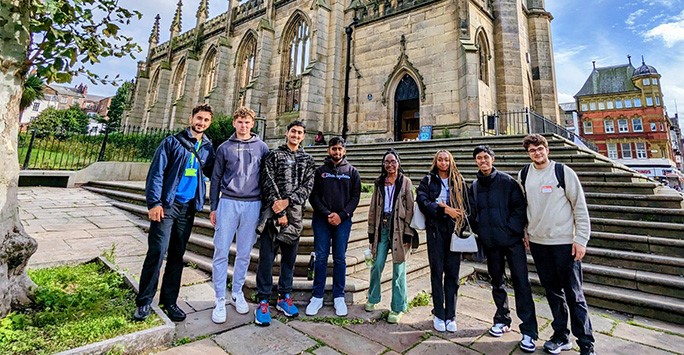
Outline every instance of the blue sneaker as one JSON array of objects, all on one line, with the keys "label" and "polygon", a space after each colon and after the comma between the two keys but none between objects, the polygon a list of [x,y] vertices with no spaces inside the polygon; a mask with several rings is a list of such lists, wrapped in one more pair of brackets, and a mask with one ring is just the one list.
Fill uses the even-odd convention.
[{"label": "blue sneaker", "polygon": [[278,310],[283,312],[286,317],[297,317],[299,313],[298,309],[293,303],[291,295],[288,292],[283,299],[278,299],[276,307]]},{"label": "blue sneaker", "polygon": [[269,326],[271,321],[271,317],[269,305],[267,300],[262,300],[259,304],[255,311],[255,321],[256,325],[263,326]]}]

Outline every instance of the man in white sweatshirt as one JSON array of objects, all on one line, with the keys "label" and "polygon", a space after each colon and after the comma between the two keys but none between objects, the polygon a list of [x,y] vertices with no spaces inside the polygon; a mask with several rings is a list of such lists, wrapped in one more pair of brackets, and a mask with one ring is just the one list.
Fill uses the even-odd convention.
[{"label": "man in white sweatshirt", "polygon": [[562,173],[563,185],[556,171],[556,162],[549,160],[549,151],[547,139],[538,134],[532,134],[524,137],[523,144],[532,161],[528,169],[521,171],[519,178],[526,192],[528,225],[525,238],[525,244],[531,251],[541,284],[544,288],[553,317],[552,327],[554,332],[550,340],[544,344],[544,350],[553,354],[572,349],[572,343],[569,338],[569,331],[567,327],[569,310],[571,328],[580,348],[580,354],[594,354],[592,327],[589,317],[587,304],[582,289],[582,278],[581,261],[586,252],[586,247],[590,234],[590,220],[583,190],[576,173],[567,166],[563,166]]}]

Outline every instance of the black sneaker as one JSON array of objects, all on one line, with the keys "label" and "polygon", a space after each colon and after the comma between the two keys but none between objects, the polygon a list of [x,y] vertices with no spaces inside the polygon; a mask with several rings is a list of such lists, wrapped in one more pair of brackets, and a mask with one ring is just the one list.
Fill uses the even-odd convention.
[{"label": "black sneaker", "polygon": [[595,351],[594,350],[593,344],[588,344],[590,345],[580,345],[580,355],[596,355]]},{"label": "black sneaker", "polygon": [[151,306],[149,305],[145,305],[143,306],[138,306],[133,316],[133,319],[137,321],[144,321],[151,313]]},{"label": "black sneaker", "polygon": [[166,305],[160,304],[160,308],[164,311],[171,320],[175,322],[180,322],[186,319],[186,315],[184,311],[179,308],[176,304],[168,305]]},{"label": "black sneaker", "polygon": [[551,339],[544,343],[543,347],[546,352],[553,354],[558,354],[564,350],[572,350],[572,342],[568,339],[563,339],[552,337]]}]

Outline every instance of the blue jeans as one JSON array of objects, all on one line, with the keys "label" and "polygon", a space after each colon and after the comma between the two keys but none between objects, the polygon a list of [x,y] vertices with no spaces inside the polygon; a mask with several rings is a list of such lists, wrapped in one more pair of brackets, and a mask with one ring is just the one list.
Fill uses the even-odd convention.
[{"label": "blue jeans", "polygon": [[333,226],[329,224],[326,217],[314,214],[312,221],[312,227],[314,234],[314,247],[316,258],[315,260],[313,290],[312,295],[317,298],[323,298],[324,294],[325,283],[327,275],[327,265],[332,242],[333,266],[333,298],[344,297],[346,269],[346,253],[352,222],[350,217],[337,226]]}]

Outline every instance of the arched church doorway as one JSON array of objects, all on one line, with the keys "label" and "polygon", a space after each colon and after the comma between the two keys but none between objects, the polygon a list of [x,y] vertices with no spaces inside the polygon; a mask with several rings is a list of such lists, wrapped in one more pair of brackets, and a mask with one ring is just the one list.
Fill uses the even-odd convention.
[{"label": "arched church doorway", "polygon": [[419,133],[420,126],[419,99],[419,89],[414,79],[410,75],[405,74],[400,81],[395,92],[395,96],[394,134],[395,141],[402,141],[406,139],[416,139]]}]

